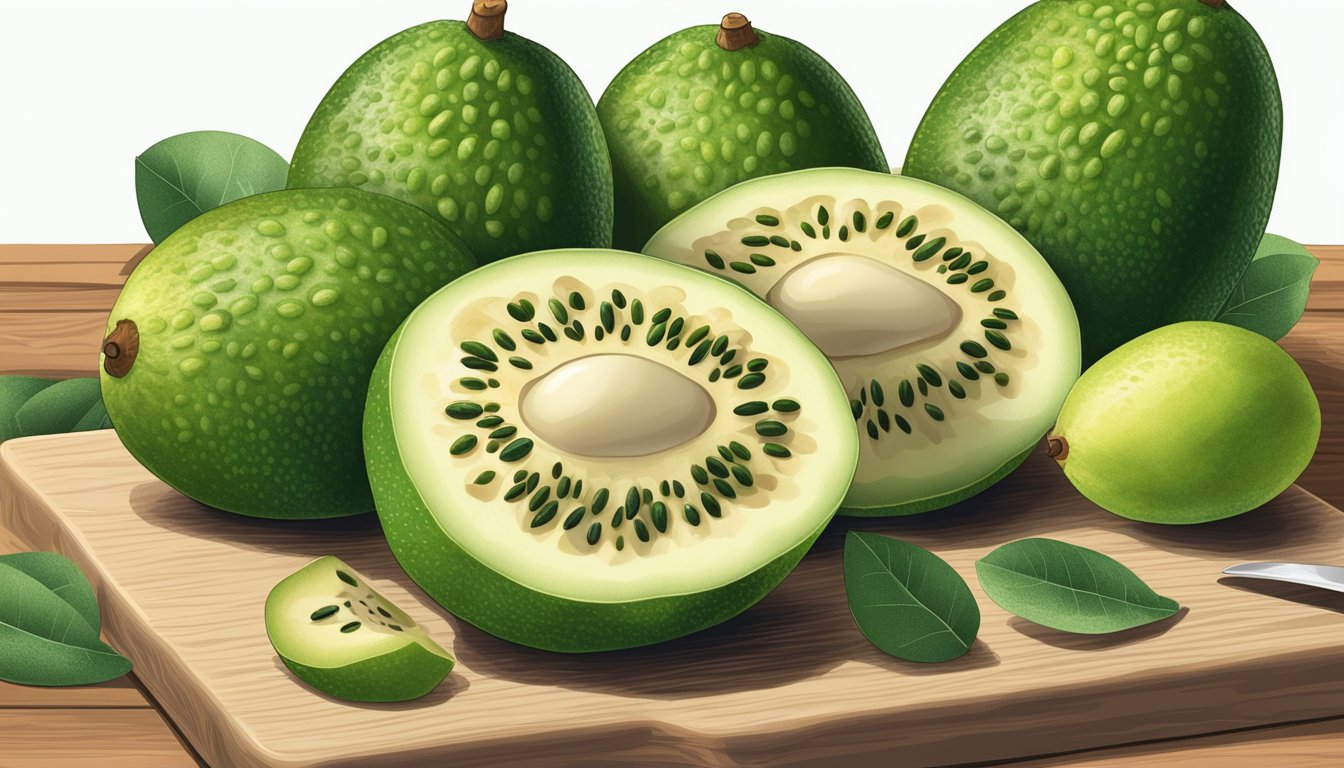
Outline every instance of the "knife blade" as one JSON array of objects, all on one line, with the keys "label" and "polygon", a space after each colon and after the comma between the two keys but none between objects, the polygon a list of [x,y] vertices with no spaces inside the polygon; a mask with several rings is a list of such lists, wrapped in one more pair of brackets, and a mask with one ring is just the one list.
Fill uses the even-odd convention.
[{"label": "knife blade", "polygon": [[1261,562],[1235,565],[1225,569],[1223,573],[1231,576],[1269,580],[1300,584],[1344,593],[1344,567],[1312,564]]}]

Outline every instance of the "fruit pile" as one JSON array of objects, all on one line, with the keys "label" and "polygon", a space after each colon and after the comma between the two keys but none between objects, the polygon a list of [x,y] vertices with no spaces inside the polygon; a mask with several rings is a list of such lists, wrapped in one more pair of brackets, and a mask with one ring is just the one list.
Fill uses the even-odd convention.
[{"label": "fruit pile", "polygon": [[[1281,141],[1281,103],[1268,53],[1238,12],[1215,0],[1038,1],[985,39],[943,86],[915,135],[902,175],[892,175],[865,111],[842,77],[813,50],[754,27],[739,14],[670,35],[629,62],[595,105],[573,72],[547,48],[505,30],[503,0],[477,0],[468,21],[435,21],[398,33],[365,53],[335,83],[304,130],[282,190],[240,198],[180,224],[134,270],[108,321],[101,384],[108,414],[127,450],[166,482],[202,503],[247,516],[317,519],[377,510],[391,548],[409,576],[455,615],[511,641],[557,651],[594,651],[654,643],[712,626],[748,608],[787,576],[834,515],[908,515],[943,508],[982,491],[1015,469],[1049,431],[1049,450],[1081,493],[1111,512],[1144,521],[1193,524],[1244,513],[1283,491],[1309,463],[1320,429],[1319,407],[1299,367],[1267,337],[1214,320],[1251,273],[1273,200]],[[414,696],[448,672],[452,660],[346,566],[324,559],[276,589],[266,611],[278,652],[298,675],[354,699]],[[361,660],[383,664],[382,688],[333,672]]]}]

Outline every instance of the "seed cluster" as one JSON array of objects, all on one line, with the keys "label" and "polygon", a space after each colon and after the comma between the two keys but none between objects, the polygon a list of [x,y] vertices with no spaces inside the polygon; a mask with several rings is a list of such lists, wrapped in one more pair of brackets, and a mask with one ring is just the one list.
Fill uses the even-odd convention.
[{"label": "seed cluster", "polygon": [[[365,622],[371,621],[397,632],[403,632],[404,628],[390,620],[394,618],[390,612],[385,609],[375,595],[369,591],[364,598],[343,601],[340,605],[330,604],[317,609],[308,616],[313,623],[326,622],[339,614],[342,606],[350,613],[360,618],[351,620],[338,617],[342,621],[340,632],[348,634],[357,631],[362,628]],[[344,571],[338,569],[335,574],[341,581],[353,587],[359,587],[356,579]],[[354,607],[357,602],[360,608]]]},{"label": "seed cluster", "polygon": [[461,425],[464,432],[449,445],[450,455],[463,459],[480,458],[479,448],[503,466],[481,471],[470,482],[475,486],[499,488],[502,500],[526,509],[530,529],[579,531],[580,540],[595,549],[606,539],[619,551],[625,550],[627,531],[642,543],[668,531],[678,517],[691,527],[724,515],[723,505],[756,486],[756,474],[792,457],[790,426],[803,407],[795,399],[745,400],[731,411],[750,425],[758,439],[759,458],[746,444],[734,439],[715,447],[717,452],[689,465],[683,477],[664,479],[650,487],[587,482],[579,460],[556,461],[548,468],[535,468],[534,440],[523,433],[525,425],[509,423],[501,414],[501,405],[489,393],[501,387],[501,376],[534,376],[529,352],[548,344],[587,343],[657,347],[669,353],[667,363],[680,363],[708,382],[731,382],[746,398],[768,381],[770,361],[707,325],[693,321],[676,307],[648,307],[641,299],[614,289],[597,297],[579,291],[548,299],[540,305],[523,296],[507,303],[505,310],[517,327],[492,329],[489,338],[458,341],[461,365],[478,374],[457,379],[458,386],[482,398],[453,401],[443,411],[449,422]]}]

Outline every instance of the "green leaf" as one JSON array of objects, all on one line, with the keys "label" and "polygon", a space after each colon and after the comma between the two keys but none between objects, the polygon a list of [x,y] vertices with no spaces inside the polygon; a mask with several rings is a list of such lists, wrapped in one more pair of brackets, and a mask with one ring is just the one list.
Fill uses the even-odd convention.
[{"label": "green leaf", "polygon": [[52,686],[93,684],[120,677],[131,670],[131,662],[100,641],[97,628],[90,625],[77,608],[38,579],[7,563],[0,561],[0,679],[15,683]]},{"label": "green leaf", "polygon": [[137,157],[135,163],[135,184],[141,218],[153,242],[157,244],[188,221],[205,212],[237,199],[284,188],[288,169],[288,161],[264,145],[241,135],[216,131],[199,131],[178,135],[162,140]]},{"label": "green leaf", "polygon": [[1034,623],[1071,633],[1100,634],[1115,632],[1159,621],[1177,612],[1180,604],[1156,593],[1128,568],[1104,554],[1057,540],[1034,538],[1011,543],[998,548],[975,563],[980,583],[991,599],[1003,609]]},{"label": "green leaf", "polygon": [[10,375],[0,377],[0,442],[13,438],[22,436],[17,424],[16,415],[20,408],[36,394],[53,385],[55,381],[28,376]]},{"label": "green leaf", "polygon": [[72,431],[101,398],[99,378],[75,378],[57,382],[32,396],[14,415],[19,436],[58,434]]},{"label": "green leaf", "polygon": [[844,578],[850,609],[861,631],[878,648],[895,657],[918,662],[942,662],[957,658],[968,651],[975,639],[980,625],[980,614],[974,598],[966,583],[950,565],[923,548],[888,537],[851,531],[847,534],[844,552]]},{"label": "green leaf", "polygon": [[1302,316],[1308,300],[1311,280],[1320,261],[1301,245],[1280,236],[1266,234],[1255,256],[1217,316],[1215,320],[1250,330],[1277,341],[1288,333]]},{"label": "green leaf", "polygon": [[72,427],[69,431],[76,432],[94,430],[107,429],[112,427],[109,415],[100,397]]},{"label": "green leaf", "polygon": [[72,562],[59,554],[48,552],[23,552],[9,555],[0,556],[0,563],[16,569],[35,579],[76,610],[89,626],[96,631],[100,628],[100,613],[92,587],[80,569]]}]

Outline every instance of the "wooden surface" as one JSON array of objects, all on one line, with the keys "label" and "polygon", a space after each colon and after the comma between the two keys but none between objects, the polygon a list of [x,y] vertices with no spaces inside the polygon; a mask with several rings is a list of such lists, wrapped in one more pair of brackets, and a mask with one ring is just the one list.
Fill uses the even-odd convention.
[{"label": "wooden surface", "polygon": [[[96,732],[99,751],[85,754],[112,765],[195,765],[185,749],[176,746],[176,762],[164,762],[159,748],[171,750],[176,740],[172,728],[157,718],[127,718],[121,713],[129,708],[153,712],[145,696],[123,681],[85,689],[36,689],[0,684],[0,716],[13,714],[24,727],[16,730],[0,722],[0,766],[76,764],[81,733]],[[1047,738],[1026,745],[1026,751],[1005,750],[986,761],[1010,755],[1056,755],[1023,764],[1035,766],[1187,765],[1204,766],[1277,765],[1336,766],[1344,749],[1344,719],[1249,729],[1251,718],[1215,718],[1175,730],[1214,735],[1133,744],[1154,737],[1131,731],[1105,734],[1100,741],[1130,745],[1082,752]],[[1344,247],[1312,248],[1322,258],[1308,314],[1283,344],[1300,361],[1316,388],[1325,416],[1322,442],[1312,466],[1299,483],[1337,506],[1344,505]],[[637,753],[661,762],[707,762],[723,756],[749,762],[760,755],[755,743],[731,743],[713,734],[686,747],[686,736],[647,719],[618,740],[587,744],[593,751],[629,757]],[[758,644],[773,642],[765,630],[794,633],[809,620],[809,605],[799,606],[782,589],[746,615],[709,634],[721,647],[729,632],[744,632]],[[520,669],[495,671],[515,686],[538,685],[586,690],[573,681],[589,664],[584,660],[522,651]],[[700,692],[663,666],[655,649],[624,654],[649,663],[650,673],[642,683],[630,683],[622,693],[626,710],[640,710],[645,700],[676,702]],[[771,720],[771,711],[799,712],[811,708],[811,702],[792,700],[790,676],[759,650],[745,656],[750,676],[778,707],[755,713],[762,720]],[[444,637],[463,659],[463,667],[445,685],[476,671],[472,648],[478,661],[486,646],[503,644],[467,627]],[[1344,606],[1304,592],[1247,592],[1228,586],[1227,592],[1242,592],[1244,599],[1287,603],[1337,617]],[[836,653],[849,639],[811,648],[809,656],[789,661],[804,670],[817,670],[819,665],[856,663],[855,654]],[[1003,666],[1010,658],[988,632],[997,624],[1021,634],[997,608],[982,599],[985,621],[984,638]],[[801,760],[839,758],[845,751],[818,752],[810,729],[796,734],[789,753]],[[1127,646],[1143,649],[1155,661],[1168,655],[1154,643],[1180,630],[1201,611],[1192,611],[1160,637],[1131,639]],[[31,246],[0,246],[0,298],[11,278],[4,264],[18,262],[14,252]],[[829,612],[844,605],[838,593],[817,596],[817,609]],[[1053,717],[1052,708],[1018,712],[1025,724]],[[1159,589],[1164,585],[1134,559],[1111,548]],[[941,668],[904,672],[918,681],[941,678]],[[1248,693],[1259,696],[1281,689],[1278,680],[1266,680]],[[1265,548],[1244,543],[1249,554],[1226,552],[1235,560],[1261,557]],[[902,526],[864,525],[866,529],[883,530],[920,541]],[[1074,656],[1107,657],[1114,649],[1085,650],[1062,648]],[[17,548],[19,543],[0,526],[0,550]],[[909,687],[903,679],[885,695],[898,701]],[[0,355],[0,372],[16,372],[15,358]],[[880,729],[875,726],[851,737],[858,743]],[[0,350],[5,340],[7,316],[0,314]],[[547,745],[538,751],[556,765],[556,753]],[[449,697],[464,700],[476,689],[468,687]],[[1344,560],[1344,548],[1337,545],[1329,560]],[[975,531],[986,523],[981,512],[972,516]],[[1232,520],[1231,538],[1247,533]],[[99,332],[107,309],[95,311]],[[1222,638],[1225,643],[1241,642],[1240,634]],[[455,718],[447,718],[435,728],[456,725]],[[1315,606],[1296,604],[1294,600],[1316,600]],[[939,763],[958,759],[949,751]],[[1222,553],[1229,543],[1223,541],[1214,550]],[[966,576],[972,572],[953,558]],[[92,373],[91,366],[71,373]],[[13,307],[0,302],[0,313]],[[325,726],[312,731],[338,732]],[[836,634],[854,633],[851,626]],[[1182,595],[1165,590],[1188,604]],[[995,505],[1011,506],[1001,498]],[[1054,647],[1038,639],[1034,644]],[[1010,744],[1031,739],[1012,739]]]}]

